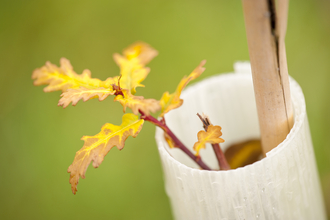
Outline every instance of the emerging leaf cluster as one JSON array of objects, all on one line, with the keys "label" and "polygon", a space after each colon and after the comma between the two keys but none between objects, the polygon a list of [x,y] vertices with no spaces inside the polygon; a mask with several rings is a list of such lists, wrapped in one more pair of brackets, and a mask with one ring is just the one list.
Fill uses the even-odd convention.
[{"label": "emerging leaf cluster", "polygon": [[[123,115],[122,122],[119,126],[107,123],[102,127],[100,133],[93,136],[83,136],[84,145],[76,154],[73,162],[68,169],[72,191],[75,195],[80,177],[85,179],[85,174],[88,167],[92,161],[95,168],[99,166],[108,152],[115,146],[120,150],[123,149],[125,141],[129,136],[136,137],[141,130],[145,119],[151,112],[154,113],[160,110],[160,117],[162,117],[168,112],[181,106],[183,101],[180,97],[181,92],[190,81],[198,77],[205,69],[203,66],[206,61],[202,61],[198,67],[187,77],[185,76],[180,82],[175,92],[171,94],[165,92],[159,101],[154,99],[146,99],[141,96],[135,96],[137,87],[145,87],[141,84],[151,70],[146,66],[158,53],[155,49],[143,42],[138,42],[123,50],[122,55],[116,53],[113,57],[120,69],[120,73],[118,76],[110,77],[103,81],[95,78],[91,78],[91,72],[85,69],[81,74],[77,74],[67,59],[61,58],[59,67],[48,62],[40,68],[34,70],[32,77],[34,80],[34,85],[47,85],[44,89],[45,92],[62,91],[61,98],[57,104],[66,108],[69,104],[76,105],[79,100],[88,101],[86,100],[97,98],[102,101],[110,95],[114,96],[114,101],[118,102],[122,105],[125,113],[127,107],[131,109],[133,113],[128,113]],[[204,142],[212,143],[217,138],[212,136],[214,130],[207,133],[206,138],[199,139],[199,144],[195,147],[198,156],[199,150],[204,147]],[[167,140],[175,145],[168,135]],[[140,112],[141,118],[137,117]]]}]

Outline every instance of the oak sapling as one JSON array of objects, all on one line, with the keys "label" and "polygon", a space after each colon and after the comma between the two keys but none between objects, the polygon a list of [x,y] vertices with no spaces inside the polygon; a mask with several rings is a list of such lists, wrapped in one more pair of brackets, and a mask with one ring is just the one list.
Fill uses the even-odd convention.
[{"label": "oak sapling", "polygon": [[[69,167],[71,189],[75,195],[77,191],[77,187],[80,177],[85,179],[85,174],[88,166],[93,160],[93,167],[98,167],[102,162],[107,153],[115,146],[120,150],[124,147],[125,141],[129,136],[136,137],[142,129],[144,121],[148,121],[163,129],[165,138],[171,147],[175,147],[180,149],[199,165],[202,169],[211,170],[204,162],[199,154],[200,149],[205,148],[205,143],[217,144],[224,141],[220,136],[222,135],[220,126],[214,126],[209,123],[205,130],[198,133],[198,142],[195,143],[194,149],[197,153],[193,153],[177,138],[166,124],[164,116],[168,112],[181,106],[184,102],[180,97],[182,91],[190,81],[200,76],[204,71],[205,59],[198,65],[189,76],[185,76],[180,82],[175,92],[171,94],[166,91],[159,101],[154,99],[146,99],[142,96],[135,96],[137,87],[145,87],[141,83],[147,76],[151,69],[145,66],[159,53],[156,50],[147,44],[142,42],[138,42],[123,50],[123,55],[118,54],[114,54],[113,58],[120,68],[120,75],[108,78],[104,81],[95,78],[91,78],[91,72],[85,69],[81,74],[77,74],[67,59],[61,58],[59,67],[48,62],[40,68],[34,70],[32,77],[34,80],[34,85],[49,85],[43,89],[45,92],[62,91],[61,98],[57,104],[65,108],[71,103],[75,106],[81,98],[84,102],[90,99],[98,98],[101,102],[110,95],[114,96],[114,100],[122,104],[124,113],[127,107],[131,109],[133,113],[127,113],[122,116],[122,125],[115,125],[108,123],[102,126],[101,131],[97,134],[93,136],[83,136],[84,145],[76,154],[73,162]],[[220,165],[221,169],[230,169],[224,157],[217,154],[223,154],[219,146],[220,151],[215,151]],[[160,111],[159,120],[153,117],[150,113],[155,113]]]}]

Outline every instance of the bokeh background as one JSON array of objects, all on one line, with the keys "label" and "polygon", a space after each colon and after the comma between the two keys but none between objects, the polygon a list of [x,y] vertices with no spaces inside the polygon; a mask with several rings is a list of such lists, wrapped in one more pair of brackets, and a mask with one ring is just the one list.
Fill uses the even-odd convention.
[{"label": "bokeh background", "polygon": [[[121,124],[122,107],[109,98],[100,103],[97,99],[63,109],[56,106],[61,92],[43,93],[41,87],[33,87],[31,78],[32,70],[42,66],[48,60],[58,65],[61,57],[69,58],[77,73],[88,67],[92,72],[92,76],[103,80],[110,76],[118,75],[119,71],[111,56],[137,40],[146,41],[161,53],[148,65],[152,71],[144,82],[146,87],[137,89],[137,95],[159,99],[164,91],[173,91],[183,75],[189,74],[203,59],[207,59],[206,70],[199,80],[218,73],[230,72],[235,61],[249,59],[241,2],[221,0],[168,0],[164,1],[144,0],[106,1],[28,0],[0,0],[0,173],[0,219],[145,219],[172,219],[169,201],[165,193],[161,166],[154,138],[155,127],[147,122],[137,139],[129,138],[124,149],[120,152],[116,149],[112,149],[98,169],[89,168],[85,179],[79,182],[77,196],[71,193],[67,168],[72,162],[76,151],[83,146],[82,135],[93,135],[99,132],[102,125],[107,122]],[[329,213],[330,199],[330,62],[330,0],[305,0],[301,1],[291,1],[286,41],[289,72],[300,84],[304,91],[319,173]]]}]

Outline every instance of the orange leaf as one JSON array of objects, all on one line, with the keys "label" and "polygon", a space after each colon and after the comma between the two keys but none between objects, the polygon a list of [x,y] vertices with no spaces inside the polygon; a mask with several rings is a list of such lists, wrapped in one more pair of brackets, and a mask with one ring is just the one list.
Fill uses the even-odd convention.
[{"label": "orange leaf", "polygon": [[160,100],[161,108],[161,112],[160,117],[163,117],[165,113],[169,112],[171,110],[175,109],[179,107],[183,104],[183,100],[180,97],[182,91],[185,87],[191,80],[195,79],[203,73],[205,69],[203,66],[204,66],[206,62],[204,59],[194,70],[188,77],[186,76],[182,79],[177,87],[175,92],[171,94],[168,93],[170,92],[165,92],[161,98]]},{"label": "orange leaf", "polygon": [[206,132],[203,130],[199,131],[197,135],[198,137],[198,141],[194,144],[193,148],[196,152],[196,154],[194,155],[198,156],[199,154],[200,149],[204,148],[205,150],[205,144],[208,143],[214,144],[217,143],[223,143],[224,141],[220,136],[222,135],[221,128],[222,127],[218,126],[209,125],[207,130]]},{"label": "orange leaf", "polygon": [[102,162],[107,153],[115,146],[120,150],[123,149],[126,139],[130,136],[136,137],[142,128],[144,121],[143,119],[139,119],[136,115],[130,113],[124,115],[122,119],[122,124],[118,126],[108,123],[101,128],[101,132],[93,136],[83,136],[81,140],[85,140],[84,145],[76,154],[73,163],[69,166],[68,171],[70,174],[70,181],[72,191],[75,195],[77,190],[77,186],[80,177],[85,179],[85,174],[89,165],[93,160],[93,167],[97,168]]},{"label": "orange leaf", "polygon": [[155,112],[159,110],[160,110],[160,102],[154,99],[144,99],[144,97],[140,96],[135,96],[131,94],[130,93],[130,92],[126,90],[122,90],[124,97],[121,95],[117,95],[114,100],[115,101],[119,101],[122,105],[124,108],[124,112],[126,112],[126,107],[128,107],[132,110],[134,114],[139,114],[139,110],[143,111],[147,116],[151,112]]}]

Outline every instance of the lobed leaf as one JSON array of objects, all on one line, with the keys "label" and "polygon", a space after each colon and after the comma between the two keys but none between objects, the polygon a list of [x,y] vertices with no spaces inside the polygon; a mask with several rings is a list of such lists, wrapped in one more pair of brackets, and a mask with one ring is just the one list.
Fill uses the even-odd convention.
[{"label": "lobed leaf", "polygon": [[160,102],[154,99],[144,99],[144,97],[140,96],[135,96],[131,94],[128,90],[122,90],[124,96],[120,95],[117,95],[114,100],[115,101],[119,101],[122,105],[124,109],[122,110],[126,113],[126,107],[128,107],[132,110],[134,114],[139,114],[139,110],[143,111],[147,116],[151,113],[149,112],[155,112],[161,109]]},{"label": "lobed leaf", "polygon": [[76,154],[73,163],[69,166],[68,171],[70,174],[70,182],[72,191],[75,195],[77,190],[77,186],[80,177],[85,179],[85,174],[89,165],[93,160],[93,167],[97,168],[102,162],[107,153],[115,146],[120,150],[123,149],[126,139],[130,136],[136,137],[142,128],[144,121],[143,119],[139,119],[136,115],[130,113],[126,114],[122,117],[122,124],[118,126],[108,123],[107,123],[101,128],[101,132],[93,136],[83,136],[81,140],[84,140],[84,145]]},{"label": "lobed leaf", "polygon": [[116,92],[112,89],[112,87],[107,89],[102,87],[95,89],[88,89],[84,87],[81,87],[77,89],[69,89],[63,93],[61,94],[61,98],[58,103],[58,106],[63,106],[63,108],[66,108],[72,101],[72,105],[74,106],[76,105],[78,101],[82,99],[84,102],[90,99],[96,98],[98,97],[100,102],[101,101],[102,101],[110,95],[112,95]]},{"label": "lobed leaf", "polygon": [[73,89],[77,89],[81,87],[84,87],[89,89],[93,89],[101,87],[110,88],[112,84],[116,84],[118,80],[118,76],[117,78],[108,78],[105,82],[95,78],[91,78],[91,73],[88,69],[84,70],[82,74],[78,74],[74,71],[70,61],[65,58],[60,58],[60,68],[50,62],[46,62],[45,66],[42,67],[35,70],[32,75],[32,79],[34,79],[34,85],[49,85],[43,89],[45,92],[49,92],[61,90],[63,92],[70,88]]},{"label": "lobed leaf", "polygon": [[196,151],[195,155],[198,156],[199,154],[200,149],[204,148],[205,150],[205,144],[208,143],[214,144],[217,143],[223,143],[224,141],[220,136],[222,135],[221,128],[222,127],[218,126],[209,125],[206,132],[203,130],[199,131],[197,135],[198,137],[198,141],[194,144],[193,149]]},{"label": "lobed leaf", "polygon": [[185,87],[191,80],[195,79],[201,75],[204,71],[206,69],[202,66],[204,66],[207,60],[203,60],[194,70],[188,77],[186,76],[182,79],[177,87],[175,92],[171,94],[168,93],[170,92],[165,92],[161,98],[160,100],[161,108],[161,112],[160,117],[162,117],[168,112],[179,107],[183,104],[183,100],[180,97],[182,91]]},{"label": "lobed leaf", "polygon": [[153,48],[147,44],[142,42],[138,42],[134,44],[123,50],[123,56],[118,54],[114,54],[114,59],[117,64],[120,68],[120,72],[121,76],[120,83],[121,88],[130,90],[131,93],[134,94],[136,93],[136,87],[145,87],[141,83],[147,76],[151,69],[145,67],[145,65],[151,61],[154,57],[158,55],[158,52]]}]

